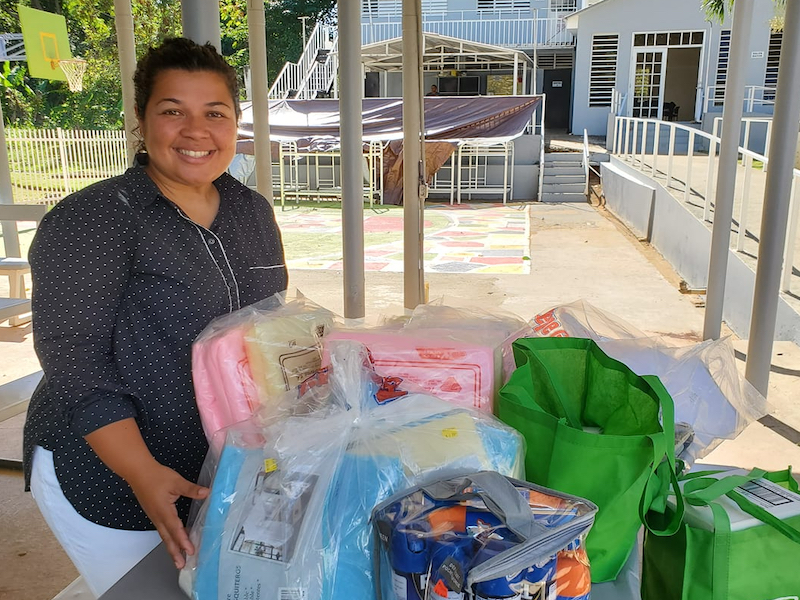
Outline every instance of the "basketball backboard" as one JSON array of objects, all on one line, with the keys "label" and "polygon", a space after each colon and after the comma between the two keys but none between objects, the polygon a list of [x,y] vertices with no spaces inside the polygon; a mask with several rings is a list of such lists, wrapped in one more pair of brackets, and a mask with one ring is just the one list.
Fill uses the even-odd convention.
[{"label": "basketball backboard", "polygon": [[65,18],[60,15],[18,5],[19,14],[30,76],[40,78],[63,81],[67,81],[67,76],[59,66],[59,61],[72,59],[68,37]]}]

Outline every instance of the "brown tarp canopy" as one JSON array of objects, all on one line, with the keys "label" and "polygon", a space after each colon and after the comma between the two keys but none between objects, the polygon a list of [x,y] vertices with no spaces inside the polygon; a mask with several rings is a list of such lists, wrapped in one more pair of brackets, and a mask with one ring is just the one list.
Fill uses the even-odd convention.
[{"label": "brown tarp canopy", "polygon": [[[521,135],[531,120],[534,112],[541,101],[541,96],[503,96],[449,97],[424,97],[425,139],[458,142],[475,140],[500,142],[510,140]],[[339,101],[335,99],[283,100],[270,102],[270,136],[277,140],[294,140],[306,138],[325,139],[335,142],[339,140]],[[402,118],[402,98],[364,98],[363,103],[363,140],[368,141],[378,140],[386,142],[403,139]],[[252,138],[252,103],[243,102],[239,133],[241,138]]]},{"label": "brown tarp canopy", "polygon": [[[427,180],[446,162],[459,142],[500,143],[516,138],[524,132],[541,100],[541,96],[483,96],[479,97],[424,97],[424,103],[426,172]],[[282,141],[293,140],[298,142],[298,149],[311,148],[316,151],[337,150],[339,145],[339,101],[327,99],[313,100],[291,100],[275,101],[270,104],[270,134],[272,139]],[[384,202],[390,204],[402,204],[403,163],[402,158],[402,99],[390,98],[368,98],[363,100],[363,138],[365,142],[374,141],[384,142]],[[253,154],[252,131],[252,107],[250,103],[242,103],[243,112],[239,127],[238,153]],[[278,157],[277,143],[273,140],[272,147],[273,160]]]}]

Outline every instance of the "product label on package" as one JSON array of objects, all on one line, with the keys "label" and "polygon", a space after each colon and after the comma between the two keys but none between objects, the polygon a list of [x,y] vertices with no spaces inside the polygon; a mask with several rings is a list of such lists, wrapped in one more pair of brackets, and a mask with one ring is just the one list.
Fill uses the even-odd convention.
[{"label": "product label on package", "polygon": [[306,600],[307,597],[306,590],[302,588],[279,588],[278,591],[277,600]]},{"label": "product label on package", "polygon": [[280,562],[287,562],[291,559],[306,510],[318,477],[313,474],[296,473],[290,476],[284,476],[273,459],[265,459],[265,470],[258,474],[248,494],[245,505],[250,507],[241,514],[236,534],[232,537],[231,551]]},{"label": "product label on package", "polygon": [[792,505],[796,507],[800,508],[800,495],[783,488],[779,485],[765,479],[758,480],[749,482],[737,488],[740,493],[753,503],[771,512],[778,507],[788,507]]}]

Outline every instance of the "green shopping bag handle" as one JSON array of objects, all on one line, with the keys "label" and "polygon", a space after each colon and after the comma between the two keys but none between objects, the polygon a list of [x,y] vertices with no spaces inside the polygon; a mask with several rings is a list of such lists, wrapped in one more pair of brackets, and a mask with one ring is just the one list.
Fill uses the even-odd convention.
[{"label": "green shopping bag handle", "polygon": [[[685,509],[684,501],[678,483],[674,449],[675,429],[674,403],[670,395],[659,378],[653,375],[647,375],[642,377],[653,389],[658,396],[661,404],[663,434],[649,437],[653,445],[653,460],[650,474],[640,501],[639,508],[640,519],[648,531],[658,536],[671,536],[677,532],[682,522]],[[661,527],[656,527],[647,516],[650,509],[663,514],[666,510],[670,487],[676,498],[676,507],[668,523]]]},{"label": "green shopping bag handle", "polygon": [[772,527],[792,541],[800,544],[800,531],[777,517],[765,509],[755,504],[740,493],[736,491],[737,487],[758,479],[765,478],[776,483],[783,481],[787,482],[790,489],[796,492],[798,488],[797,483],[791,475],[790,469],[773,473],[769,473],[760,469],[754,469],[746,475],[732,475],[721,479],[701,477],[687,481],[684,487],[684,495],[687,502],[695,506],[709,506],[715,500],[724,495],[728,497],[736,503],[742,511]]},{"label": "green shopping bag handle", "polygon": [[[720,504],[713,501],[724,495],[732,499],[743,511],[775,529],[796,543],[800,544],[800,532],[762,508],[754,504],[736,491],[736,487],[763,477],[775,483],[786,482],[792,491],[798,491],[798,485],[792,476],[790,469],[769,473],[759,469],[754,469],[746,475],[733,475],[719,479],[708,477],[721,471],[701,472],[685,476],[684,494],[688,503],[698,506],[708,506],[712,512],[715,532],[714,539],[714,557],[727,556],[731,542],[731,529],[730,520],[726,511]],[[723,560],[714,560],[712,570],[713,600],[727,600],[728,594],[729,564]]]}]

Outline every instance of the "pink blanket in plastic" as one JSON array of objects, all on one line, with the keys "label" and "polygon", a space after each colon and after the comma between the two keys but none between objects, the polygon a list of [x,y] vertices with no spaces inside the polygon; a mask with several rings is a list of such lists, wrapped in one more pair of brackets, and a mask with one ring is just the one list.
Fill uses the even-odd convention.
[{"label": "pink blanket in plastic", "polygon": [[412,382],[428,393],[453,404],[482,411],[491,414],[493,410],[493,401],[502,365],[496,366],[495,348],[445,339],[441,337],[431,338],[395,332],[358,330],[354,331],[333,331],[322,340],[324,344],[336,340],[353,340],[363,343],[369,351],[377,374],[383,377],[399,377]]},{"label": "pink blanket in plastic", "polygon": [[196,398],[204,431],[210,443],[217,431],[253,416],[258,406],[258,398],[245,350],[244,333],[245,327],[234,327],[194,342],[192,354],[192,369]]}]

